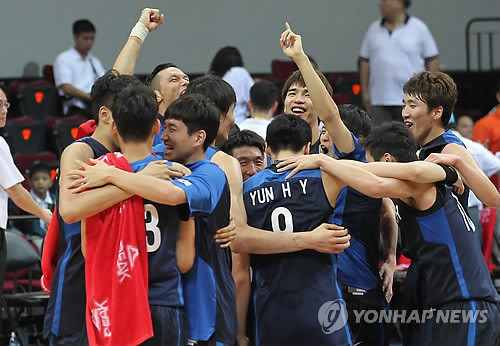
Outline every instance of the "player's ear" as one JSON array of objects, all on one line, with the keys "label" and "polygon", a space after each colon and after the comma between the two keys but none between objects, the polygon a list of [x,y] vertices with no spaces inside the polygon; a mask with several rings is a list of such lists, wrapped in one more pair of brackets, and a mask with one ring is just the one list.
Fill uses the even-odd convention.
[{"label": "player's ear", "polygon": [[266,141],[265,148],[265,152],[268,157],[271,157],[271,152],[269,147]]},{"label": "player's ear", "polygon": [[154,124],[153,129],[152,131],[154,136],[158,135],[160,133],[161,125],[159,120],[157,118]]},{"label": "player's ear", "polygon": [[204,146],[203,145],[206,139],[206,132],[203,130],[201,130],[196,133],[195,142],[198,145]]},{"label": "player's ear", "polygon": [[106,124],[110,124],[112,120],[112,114],[111,110],[107,107],[105,106],[101,106],[99,109],[98,114],[99,118],[99,122],[102,122]]},{"label": "player's ear", "polygon": [[431,111],[432,113],[432,119],[435,120],[440,119],[442,117],[443,111],[443,107],[441,106],[439,106],[435,108]]},{"label": "player's ear", "polygon": [[159,103],[160,105],[163,100],[163,97],[160,91],[156,90],[154,90],[154,91],[158,105]]},{"label": "player's ear", "polygon": [[304,155],[308,155],[310,151],[311,144],[309,141],[304,147],[303,149]]},{"label": "player's ear", "polygon": [[393,162],[393,158],[391,154],[387,153],[384,153],[383,157],[381,161],[386,162]]}]

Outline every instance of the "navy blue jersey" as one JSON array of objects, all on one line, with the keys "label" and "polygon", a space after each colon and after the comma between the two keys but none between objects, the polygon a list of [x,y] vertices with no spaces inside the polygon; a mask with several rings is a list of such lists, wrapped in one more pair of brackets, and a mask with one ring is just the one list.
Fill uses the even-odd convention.
[{"label": "navy blue jersey", "polygon": [[[348,229],[351,236],[351,246],[338,256],[339,260],[339,280],[346,286],[351,286],[368,290],[373,289],[379,286],[380,280],[378,273],[378,259],[379,261],[378,249],[380,234],[379,227],[381,199],[372,198],[364,195],[355,190],[350,187],[345,187],[340,192],[335,204],[335,208],[333,216],[329,220],[330,223],[340,225]],[[351,133],[355,146],[354,150],[349,153],[340,153],[336,146],[334,145],[335,154],[341,159],[349,159],[361,162],[366,162],[365,153],[365,149],[360,146],[357,138]]]},{"label": "navy blue jersey", "polygon": [[400,225],[402,231],[407,240],[408,246],[404,253],[412,261],[408,274],[407,282],[415,282],[416,291],[410,294],[416,299],[413,303],[420,308],[437,308],[449,302],[469,300],[482,300],[498,302],[500,299],[492,283],[477,237],[474,233],[474,225],[459,202],[456,196],[451,192],[453,188],[436,183],[436,199],[432,207],[423,211],[418,210],[407,205],[401,201],[397,202]]},{"label": "navy blue jersey", "polygon": [[[318,322],[318,312],[325,302],[341,299],[341,293],[336,281],[337,256],[308,250],[298,252],[267,255],[252,255],[252,265],[255,277],[255,288],[253,293],[256,327],[256,345],[327,344],[351,344],[348,328],[344,327],[330,334],[325,334]],[[324,191],[320,169],[301,171],[289,180],[284,179],[290,171],[277,173],[276,166],[272,165],[244,182],[244,199],[249,225],[265,230],[277,232],[298,232],[309,231],[327,221],[333,210]]]},{"label": "navy blue jersey", "polygon": [[[77,222],[70,224],[65,223],[62,219],[57,209],[57,214],[59,225],[59,236],[60,242],[59,257],[58,261],[51,285],[51,292],[45,317],[43,334],[46,339],[49,333],[51,333],[57,336],[62,336],[80,332],[85,322],[85,306],[86,302],[85,279],[85,272],[84,259],[81,250],[81,223]],[[77,141],[85,143],[93,150],[94,158],[97,158],[110,152],[100,143],[91,137],[86,137]],[[56,205],[59,205],[59,190],[57,187],[56,196]],[[55,186],[59,186],[58,181]]]},{"label": "navy blue jersey", "polygon": [[[178,271],[176,259],[176,241],[178,236],[179,224],[178,208],[174,206],[168,206],[144,199],[145,219],[147,240],[148,260],[148,265],[149,303],[152,305],[176,306],[183,306],[183,298],[180,272]],[[143,170],[151,161],[163,160],[160,156],[151,155],[144,159],[130,163],[131,168],[136,172]],[[182,219],[188,219],[184,215]],[[172,165],[169,161],[167,164]]]},{"label": "navy blue jersey", "polygon": [[205,159],[185,166],[192,170],[192,174],[172,182],[185,191],[191,216],[195,216],[196,238],[196,256],[192,269],[183,276],[185,307],[189,323],[189,338],[195,340],[211,340],[231,344],[235,343],[237,325],[235,284],[231,272],[231,254],[229,249],[221,249],[214,239],[214,235],[218,229],[225,227],[229,224],[230,210],[230,191],[226,176],[218,166]]},{"label": "navy blue jersey", "polygon": [[[435,138],[426,144],[422,146],[418,152],[418,156],[420,160],[424,160],[432,153],[441,153],[445,146],[452,143],[457,144],[461,146],[466,147],[464,143],[450,130],[447,130],[441,135]],[[468,213],[468,204],[469,188],[465,185],[465,190],[463,194],[458,197],[460,202]]]}]

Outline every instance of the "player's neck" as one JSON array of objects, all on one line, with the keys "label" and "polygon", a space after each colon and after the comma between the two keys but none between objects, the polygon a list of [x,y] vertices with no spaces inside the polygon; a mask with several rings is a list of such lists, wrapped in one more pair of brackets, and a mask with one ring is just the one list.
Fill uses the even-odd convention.
[{"label": "player's neck", "polygon": [[425,137],[424,139],[420,141],[420,143],[423,147],[425,145],[434,139],[442,135],[446,130],[442,127],[438,126],[434,126]]},{"label": "player's neck", "polygon": [[320,136],[320,131],[318,126],[316,122],[316,126],[311,126],[312,130],[312,143],[310,144],[314,145],[319,140]]},{"label": "player's neck", "polygon": [[147,158],[152,152],[152,141],[142,142],[131,142],[125,143],[120,140],[120,145],[122,154],[124,155],[128,162],[135,162]]},{"label": "player's neck", "polygon": [[251,118],[256,119],[270,120],[271,119],[273,114],[271,112],[267,112],[265,111],[261,112],[257,111],[259,112],[252,112]]},{"label": "player's neck", "polygon": [[304,153],[302,152],[296,152],[289,150],[281,150],[279,153],[275,154],[271,152],[270,159],[271,157],[271,162],[278,160],[283,160],[287,158],[296,157],[300,157],[304,155]]},{"label": "player's neck", "polygon": [[119,149],[114,143],[112,138],[106,133],[106,129],[103,128],[99,126],[97,126],[95,131],[94,132],[91,137],[97,141],[101,144],[110,152],[118,151]]},{"label": "player's neck", "polygon": [[185,162],[179,162],[182,164],[191,164],[206,159],[206,155],[204,150],[198,150],[192,154],[187,158]]}]

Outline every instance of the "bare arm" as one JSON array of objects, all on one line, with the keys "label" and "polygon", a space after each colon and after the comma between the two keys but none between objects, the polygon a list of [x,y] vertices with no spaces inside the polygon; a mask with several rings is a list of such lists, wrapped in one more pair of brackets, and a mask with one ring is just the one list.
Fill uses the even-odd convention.
[{"label": "bare arm", "polygon": [[359,59],[360,79],[361,93],[362,95],[363,103],[367,112],[371,114],[371,99],[369,93],[369,79],[370,71],[369,62],[363,59]]},{"label": "bare arm", "polygon": [[176,243],[176,254],[177,264],[178,268],[181,273],[185,273],[191,269],[193,265],[195,256],[195,228],[194,217],[192,217],[187,221],[180,221],[179,226],[179,230],[178,237]]},{"label": "bare arm", "polygon": [[[139,37],[131,35],[122,49],[114,64],[113,68],[121,74],[130,75],[134,74],[137,58],[143,43]],[[146,8],[142,11],[138,22],[139,22],[145,25],[149,32],[154,30],[162,24],[164,20],[164,15],[159,13],[159,10]]]},{"label": "bare arm", "polygon": [[90,99],[90,94],[86,93],[70,84],[61,84],[60,87],[63,91],[65,95],[77,98],[86,101],[90,102],[91,98]]},{"label": "bare arm", "polygon": [[94,156],[92,150],[86,143],[73,143],[65,149],[61,157],[59,175],[60,173],[59,206],[58,204],[59,212],[64,221],[68,223],[73,223],[94,215],[131,196],[131,195],[116,187],[111,185],[98,189],[86,191],[76,194],[70,190],[70,186],[77,178],[68,174],[72,170],[79,170],[80,167],[73,162],[76,160],[87,162]]},{"label": "bare arm", "polygon": [[496,207],[500,206],[500,195],[494,185],[479,167],[471,154],[462,146],[455,144],[448,144],[443,150],[441,155],[439,154],[432,154],[425,160],[433,162],[438,162],[456,167],[460,173],[466,186],[468,186],[481,201],[490,207]]},{"label": "bare arm", "polygon": [[351,134],[341,119],[338,108],[331,96],[310,62],[302,47],[302,41],[301,36],[293,33],[287,23],[286,25],[287,29],[282,33],[280,43],[284,54],[293,60],[297,65],[303,77],[315,109],[315,113],[319,114],[332,140],[340,152],[345,153],[351,153],[355,148],[355,144]]},{"label": "bare arm", "polygon": [[383,242],[384,256],[384,262],[379,273],[383,282],[383,288],[387,299],[389,303],[393,294],[392,288],[393,280],[393,275],[396,265],[396,251],[398,232],[398,226],[396,220],[395,208],[393,203],[389,198],[384,198],[382,201],[381,215],[380,220],[380,230]]},{"label": "bare arm", "polygon": [[248,340],[246,330],[246,320],[251,289],[250,288],[250,275],[249,266],[250,260],[248,254],[242,254],[232,253],[232,261],[233,265],[232,270],[232,274],[235,282],[236,290],[236,298],[237,310],[238,324],[237,339],[238,345],[248,345]]},{"label": "bare arm", "polygon": [[440,62],[438,57],[434,57],[436,58],[426,59],[425,64],[426,70],[432,72],[439,72],[439,70]]},{"label": "bare arm", "polygon": [[45,222],[49,223],[51,218],[52,214],[48,209],[41,208],[36,202],[31,195],[21,184],[22,183],[18,183],[5,190],[8,194],[10,199],[19,207],[25,211],[29,213],[37,216]]}]

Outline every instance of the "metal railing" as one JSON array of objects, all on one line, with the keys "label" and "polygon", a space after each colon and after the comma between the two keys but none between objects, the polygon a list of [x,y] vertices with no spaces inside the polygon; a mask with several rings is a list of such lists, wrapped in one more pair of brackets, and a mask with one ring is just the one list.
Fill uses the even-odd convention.
[{"label": "metal railing", "polygon": [[488,22],[492,23],[496,22],[500,23],[500,17],[486,17],[484,18],[474,18],[469,21],[466,26],[465,32],[466,48],[466,63],[467,71],[471,71],[471,36],[476,35],[476,40],[477,60],[478,70],[481,71],[482,69],[482,55],[483,51],[482,44],[482,37],[487,36],[487,41],[489,60],[489,70],[494,70],[494,35],[498,35],[500,32],[499,30],[490,30],[486,29],[475,32],[471,32],[471,26],[476,23],[483,22]]}]

